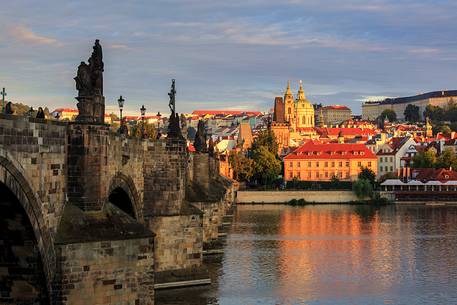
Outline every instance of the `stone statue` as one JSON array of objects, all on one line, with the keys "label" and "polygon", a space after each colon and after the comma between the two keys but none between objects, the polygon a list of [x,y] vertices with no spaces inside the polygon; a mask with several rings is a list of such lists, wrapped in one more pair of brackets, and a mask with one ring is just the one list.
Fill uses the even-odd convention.
[{"label": "stone statue", "polygon": [[188,135],[188,131],[187,122],[186,118],[184,114],[181,114],[180,118],[181,132],[184,138],[187,139]]},{"label": "stone statue", "polygon": [[36,118],[41,119],[45,119],[45,114],[42,108],[43,107],[39,107],[36,115]]},{"label": "stone statue", "polygon": [[78,67],[76,78],[74,78],[76,83],[76,88],[78,92],[78,96],[75,98],[79,101],[77,105],[79,112],[79,114],[76,119],[78,122],[104,123],[105,101],[103,94],[103,78],[104,66],[101,46],[98,39],[95,42],[91,56],[88,60],[88,64],[82,61]]},{"label": "stone statue", "polygon": [[195,137],[194,143],[195,151],[205,153],[209,151],[208,150],[207,146],[206,139],[205,122],[203,120],[199,120]]},{"label": "stone statue", "polygon": [[9,102],[5,105],[5,114],[12,114],[10,115],[14,114],[14,112],[12,108],[12,104],[13,103]]}]

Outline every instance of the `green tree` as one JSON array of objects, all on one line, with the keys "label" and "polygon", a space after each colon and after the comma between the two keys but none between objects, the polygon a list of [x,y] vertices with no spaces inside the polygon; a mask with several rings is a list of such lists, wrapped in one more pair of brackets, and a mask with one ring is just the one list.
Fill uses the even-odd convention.
[{"label": "green tree", "polygon": [[425,116],[423,117],[428,117],[430,120],[435,121],[440,121],[444,119],[445,113],[444,109],[440,107],[431,105],[427,105],[425,110],[423,114]]},{"label": "green tree", "polygon": [[417,122],[420,120],[419,107],[415,105],[411,104],[408,104],[404,112],[404,116],[406,121],[413,122]]},{"label": "green tree", "polygon": [[[157,137],[157,131],[154,125],[152,124],[145,123],[144,126],[144,133],[146,138],[152,139],[156,139]],[[134,125],[130,127],[130,134],[131,136],[141,138],[142,136],[142,130],[143,122],[139,121]]]},{"label": "green tree", "polygon": [[373,195],[373,187],[369,180],[365,179],[359,179],[353,183],[353,192],[355,193],[357,197],[362,199],[363,198],[370,197],[370,199]]},{"label": "green tree", "polygon": [[380,117],[383,121],[387,118],[390,122],[394,122],[397,121],[397,116],[394,110],[390,109],[386,109],[381,113]]},{"label": "green tree", "polygon": [[448,125],[444,124],[441,124],[433,126],[433,133],[436,134],[439,132],[440,132],[445,135],[450,135],[450,134],[452,131],[450,127]]},{"label": "green tree", "polygon": [[435,166],[435,167],[440,168],[448,168],[452,167],[453,168],[457,168],[457,157],[453,149],[447,147],[437,159]]},{"label": "green tree", "polygon": [[230,154],[229,159],[230,164],[233,169],[234,179],[237,181],[242,181],[249,182],[254,173],[254,161],[246,157],[244,153],[238,151]]},{"label": "green tree", "polygon": [[372,170],[367,167],[362,167],[360,172],[358,175],[358,179],[361,180],[365,180],[369,181],[372,186],[374,187],[376,183],[376,174]]},{"label": "green tree", "polygon": [[254,176],[265,185],[276,179],[281,172],[281,161],[276,158],[276,154],[270,151],[267,146],[261,146],[252,151],[252,159],[254,162]]},{"label": "green tree", "polygon": [[413,157],[412,160],[412,167],[415,168],[431,168],[435,167],[437,160],[436,154],[434,150],[429,150],[424,152],[420,152]]},{"label": "green tree", "polygon": [[265,147],[269,150],[268,151],[276,155],[278,151],[278,146],[274,133],[270,130],[264,130],[259,133],[257,137],[254,141],[251,148],[251,152],[256,150],[260,147]]}]

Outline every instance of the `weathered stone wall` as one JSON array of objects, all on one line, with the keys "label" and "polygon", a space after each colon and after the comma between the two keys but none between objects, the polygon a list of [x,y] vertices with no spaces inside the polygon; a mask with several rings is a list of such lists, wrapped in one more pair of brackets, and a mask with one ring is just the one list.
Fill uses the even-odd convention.
[{"label": "weathered stone wall", "polygon": [[303,199],[309,202],[324,203],[343,203],[358,200],[357,196],[351,191],[237,191],[237,203],[285,203],[293,199]]},{"label": "weathered stone wall", "polygon": [[156,234],[155,241],[155,251],[154,255],[155,265],[155,271],[158,272],[170,270],[183,269],[195,267],[200,267],[202,264],[202,219],[201,215],[195,214],[185,215],[153,217],[149,219],[149,228]]},{"label": "weathered stone wall", "polygon": [[148,141],[147,148],[144,159],[144,216],[147,217],[158,215],[179,215],[185,201],[185,189],[187,177],[187,165],[188,159],[186,143],[184,140],[176,139],[167,139],[156,141]]},{"label": "weathered stone wall", "polygon": [[66,180],[66,124],[64,123],[40,119],[29,118],[10,115],[0,114],[0,147],[1,155],[13,163],[16,168],[24,177],[25,181],[36,194],[40,202],[42,214],[47,227],[50,231],[52,236],[54,235],[60,218],[65,200]]},{"label": "weathered stone wall", "polygon": [[93,304],[104,304],[149,305],[154,304],[153,271],[153,242],[152,238],[110,241],[103,241],[88,243],[80,243],[65,245],[61,245],[57,247],[60,282],[58,289],[61,293],[57,300],[63,304],[80,305]]},{"label": "weathered stone wall", "polygon": [[193,205],[201,210],[203,213],[202,223],[203,227],[203,248],[207,248],[207,244],[218,239],[219,235],[219,229],[222,224],[223,217],[225,213],[224,205],[224,201],[222,199],[221,201],[209,202],[193,202]]},{"label": "weathered stone wall", "polygon": [[200,185],[203,189],[207,191],[209,190],[210,180],[210,159],[208,154],[206,153],[196,153],[193,157],[193,180],[192,178],[193,183]]}]

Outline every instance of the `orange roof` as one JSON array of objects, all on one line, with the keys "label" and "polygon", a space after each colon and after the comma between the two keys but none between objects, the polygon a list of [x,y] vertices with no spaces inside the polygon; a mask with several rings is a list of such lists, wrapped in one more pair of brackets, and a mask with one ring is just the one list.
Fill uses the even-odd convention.
[{"label": "orange roof", "polygon": [[315,128],[316,132],[322,135],[330,135],[337,136],[341,132],[343,136],[352,136],[361,135],[359,136],[368,135],[373,135],[377,134],[375,130],[374,129],[364,128]]},{"label": "orange roof", "polygon": [[77,113],[78,111],[78,109],[68,108],[58,108],[53,111],[54,112],[68,112]]},{"label": "orange roof", "polygon": [[255,111],[243,111],[225,110],[193,110],[192,114],[201,116],[208,115],[242,115],[244,114],[250,116],[257,116],[262,114],[261,112]]},{"label": "orange roof", "polygon": [[322,144],[311,141],[304,144],[283,158],[286,160],[293,159],[370,159],[368,158],[376,159],[376,155],[363,144],[346,144],[328,143]]},{"label": "orange roof", "polygon": [[332,105],[328,106],[324,106],[323,109],[341,110],[349,110],[351,109],[346,106],[342,105]]}]

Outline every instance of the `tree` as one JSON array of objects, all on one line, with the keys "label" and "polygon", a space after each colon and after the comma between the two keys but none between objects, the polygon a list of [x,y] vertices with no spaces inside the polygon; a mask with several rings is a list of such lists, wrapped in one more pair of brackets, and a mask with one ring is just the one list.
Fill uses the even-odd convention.
[{"label": "tree", "polygon": [[438,125],[433,126],[433,133],[436,134],[439,132],[440,132],[444,135],[451,135],[449,134],[453,131],[451,129],[448,125],[442,124]]},{"label": "tree", "polygon": [[252,151],[252,159],[254,162],[254,176],[264,184],[267,184],[276,179],[281,172],[281,161],[276,158],[276,154],[270,151],[267,146],[261,146]]},{"label": "tree", "polygon": [[412,160],[412,167],[415,168],[431,168],[435,167],[436,161],[437,161],[436,154],[434,150],[429,150],[424,152],[420,152],[413,157]]},{"label": "tree", "polygon": [[353,191],[356,195],[360,199],[373,196],[373,187],[369,180],[363,179],[359,179],[353,183]]},{"label": "tree", "polygon": [[278,152],[278,146],[274,133],[270,130],[264,130],[263,132],[262,130],[254,141],[251,148],[251,151],[254,151],[260,147],[265,147],[269,150],[268,151],[276,155]]},{"label": "tree", "polygon": [[[153,124],[144,123],[144,129],[145,137],[151,139],[156,139],[157,137],[157,131]],[[144,122],[140,121],[137,124],[133,125],[130,129],[130,134],[131,136],[141,138],[142,136],[142,129],[143,123]]]},{"label": "tree", "polygon": [[445,112],[443,108],[436,106],[431,105],[427,105],[425,110],[423,114],[425,116],[423,117],[428,117],[430,120],[435,121],[440,121],[444,119],[444,116]]},{"label": "tree", "polygon": [[411,104],[408,104],[404,112],[404,116],[406,121],[413,122],[417,122],[420,120],[419,107],[415,105]]},{"label": "tree", "polygon": [[390,109],[386,109],[381,113],[380,117],[383,121],[387,118],[390,122],[394,122],[397,121],[397,116],[394,110]]},{"label": "tree", "polygon": [[457,157],[455,153],[451,148],[447,148],[442,153],[437,159],[435,166],[437,168],[448,168],[452,167],[453,168],[457,168]]},{"label": "tree", "polygon": [[244,153],[238,151],[231,154],[230,154],[229,158],[229,162],[231,166],[233,169],[234,179],[237,181],[244,181],[246,182],[250,181],[251,177],[253,176],[254,170],[254,161],[248,158],[244,155]]},{"label": "tree", "polygon": [[365,180],[369,181],[372,186],[374,187],[376,183],[376,174],[372,170],[367,167],[362,167],[360,172],[358,175],[358,179],[361,180]]}]

